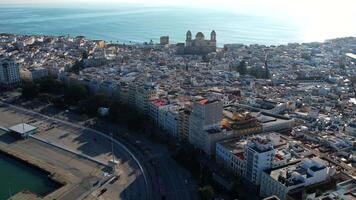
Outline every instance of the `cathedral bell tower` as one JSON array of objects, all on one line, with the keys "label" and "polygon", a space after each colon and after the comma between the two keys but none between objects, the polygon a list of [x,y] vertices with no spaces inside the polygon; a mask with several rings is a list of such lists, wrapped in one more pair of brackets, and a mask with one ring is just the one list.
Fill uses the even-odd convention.
[{"label": "cathedral bell tower", "polygon": [[192,34],[190,30],[188,30],[186,34],[186,46],[191,46],[192,42]]},{"label": "cathedral bell tower", "polygon": [[216,42],[216,32],[213,30],[211,33],[211,39],[209,40]]}]

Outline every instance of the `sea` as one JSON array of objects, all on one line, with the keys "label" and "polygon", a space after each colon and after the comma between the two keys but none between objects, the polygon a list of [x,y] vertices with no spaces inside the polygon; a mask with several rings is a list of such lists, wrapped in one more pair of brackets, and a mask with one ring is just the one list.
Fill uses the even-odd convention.
[{"label": "sea", "polygon": [[0,5],[0,33],[28,34],[49,35],[67,35],[74,36],[83,35],[90,39],[102,39],[109,42],[130,43],[136,43],[147,42],[151,40],[158,42],[160,36],[169,35],[171,43],[184,42],[187,30],[192,30],[193,36],[199,31],[203,32],[208,39],[212,30],[216,30],[218,46],[234,43],[276,45],[294,42],[303,42],[307,41],[303,34],[305,31],[302,23],[295,23],[293,20],[283,16],[279,17],[260,16],[255,14],[241,14],[234,12],[227,12],[219,10],[179,7],[153,7],[122,5],[118,5],[107,8],[102,8],[66,7],[66,8],[39,6],[12,6]]},{"label": "sea", "polygon": [[60,185],[48,178],[46,173],[23,162],[0,152],[0,200],[5,200],[23,190],[27,190],[35,194],[40,196],[44,196],[60,187]]}]

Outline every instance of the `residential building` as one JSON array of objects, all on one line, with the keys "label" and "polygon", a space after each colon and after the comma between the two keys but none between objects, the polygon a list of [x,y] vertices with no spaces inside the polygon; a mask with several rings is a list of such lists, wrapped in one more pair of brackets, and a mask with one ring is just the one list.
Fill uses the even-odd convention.
[{"label": "residential building", "polygon": [[146,84],[137,86],[135,96],[136,103],[135,106],[139,112],[144,113],[148,113],[149,105],[149,99],[153,96],[154,92],[154,88],[152,84],[151,86],[150,83],[148,83]]},{"label": "residential building", "polygon": [[195,147],[202,150],[206,148],[204,143],[207,138],[206,137],[209,132],[206,132],[206,130],[214,130],[214,128],[217,127],[215,130],[219,129],[222,118],[223,104],[220,100],[215,100],[203,99],[194,102],[192,111],[190,116],[189,137],[189,142]]},{"label": "residential building", "polygon": [[349,179],[338,183],[337,182],[335,188],[327,190],[328,191],[321,191],[319,190],[315,192],[311,193],[307,193],[305,199],[308,200],[354,200],[356,197],[356,193],[355,195],[356,189],[356,179],[352,178]]},{"label": "residential building", "polygon": [[48,70],[47,68],[39,67],[31,67],[29,68],[25,68],[20,70],[20,75],[22,79],[30,81],[35,81],[48,76],[49,75]]},{"label": "residential building", "polygon": [[5,58],[0,60],[0,84],[5,87],[10,88],[16,87],[17,86],[21,84],[20,74],[19,69],[19,65],[13,60],[9,58]]},{"label": "residential building", "polygon": [[178,116],[178,137],[180,141],[183,141],[188,142],[189,140],[189,121],[191,113],[190,109],[184,108],[180,110],[179,109]]},{"label": "residential building", "polygon": [[266,169],[270,169],[271,167],[275,152],[274,150],[272,141],[268,138],[257,136],[248,141],[244,148],[244,156],[246,160],[246,171],[245,175],[246,179],[250,181],[255,185],[259,185],[261,177],[262,171]]},{"label": "residential building", "polygon": [[350,135],[352,135],[356,137],[356,120],[355,120],[351,122],[347,125],[347,126],[345,130],[347,134],[348,133]]},{"label": "residential building", "polygon": [[306,158],[299,162],[278,168],[264,171],[261,175],[260,197],[267,197],[273,195],[275,195],[282,200],[286,199],[288,192],[294,189],[307,186],[325,181],[328,179],[331,174],[330,168],[326,166],[326,162],[317,157],[310,158]]}]

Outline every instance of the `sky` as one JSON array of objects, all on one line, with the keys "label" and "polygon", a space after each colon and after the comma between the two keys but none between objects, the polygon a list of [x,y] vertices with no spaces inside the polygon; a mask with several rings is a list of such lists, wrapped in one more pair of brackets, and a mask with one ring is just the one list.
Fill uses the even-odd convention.
[{"label": "sky", "polygon": [[205,9],[216,9],[228,12],[233,12],[243,14],[274,17],[282,19],[286,17],[290,18],[292,23],[303,24],[305,33],[303,37],[307,40],[312,40],[315,38],[324,38],[322,34],[339,36],[343,35],[356,36],[356,26],[355,24],[356,14],[355,10],[356,6],[356,0],[0,0],[0,4],[22,4],[33,5],[44,4],[56,6],[65,6],[65,7],[77,5],[95,5],[95,7],[106,7],[121,3],[129,4],[151,6],[172,6],[195,7]]}]

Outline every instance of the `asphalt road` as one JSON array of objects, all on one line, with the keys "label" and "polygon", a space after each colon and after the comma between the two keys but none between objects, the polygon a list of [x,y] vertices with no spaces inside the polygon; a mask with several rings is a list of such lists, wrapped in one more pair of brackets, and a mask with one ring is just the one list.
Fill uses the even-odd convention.
[{"label": "asphalt road", "polygon": [[[146,200],[154,199],[152,193],[152,185],[149,178],[145,175],[147,174],[146,169],[144,169],[141,163],[131,151],[124,145],[117,140],[113,140],[115,149],[115,153],[117,157],[126,157],[122,160],[126,160],[130,159],[129,163],[131,168],[133,168],[133,173],[137,174],[136,180],[127,187],[124,192],[126,195],[119,198],[122,199],[148,199]],[[73,129],[73,132],[85,131],[88,134],[95,134],[95,136],[98,140],[102,139],[111,140],[111,137],[104,133],[99,131],[76,124],[66,121],[47,116],[21,107],[9,104],[5,102],[1,101],[2,105],[3,105],[18,112],[26,114],[36,118],[38,118],[44,121],[48,121],[57,123],[63,126],[67,129]],[[140,173],[136,172],[139,171]]]},{"label": "asphalt road", "polygon": [[[197,192],[197,186],[191,178],[189,173],[178,165],[170,156],[168,151],[164,146],[153,143],[143,137],[130,134],[129,136],[121,137],[119,141],[114,140],[115,146],[115,151],[118,156],[128,156],[132,161],[132,167],[135,169],[133,173],[137,173],[137,179],[123,191],[121,192],[120,199],[161,199],[164,195],[166,199],[179,200],[199,199]],[[3,102],[2,103],[6,106],[23,113],[32,115],[32,116],[54,122],[71,129],[76,130],[80,129],[104,139],[111,140],[109,136],[103,132],[89,128],[53,117],[51,117],[17,106]],[[124,134],[126,131],[118,126],[113,126],[108,130],[112,129],[110,132],[114,131],[120,134]]]}]

